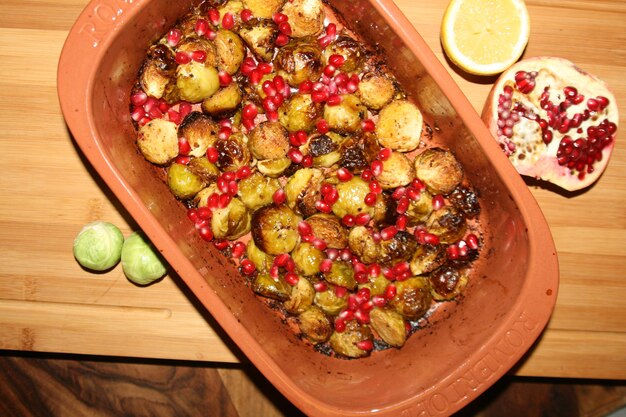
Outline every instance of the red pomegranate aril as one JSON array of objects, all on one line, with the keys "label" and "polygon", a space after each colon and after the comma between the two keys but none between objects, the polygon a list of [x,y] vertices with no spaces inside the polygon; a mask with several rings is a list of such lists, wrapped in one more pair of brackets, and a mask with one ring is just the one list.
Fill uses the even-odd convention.
[{"label": "red pomegranate aril", "polygon": [[479,248],[479,241],[478,237],[474,234],[469,234],[465,239],[466,242],[469,248],[475,250]]},{"label": "red pomegranate aril", "polygon": [[278,23],[278,30],[283,34],[289,37],[290,36],[292,35],[292,30],[291,26],[288,21],[285,21]]},{"label": "red pomegranate aril", "polygon": [[278,121],[279,117],[278,112],[276,111],[267,111],[266,113],[266,117],[268,121],[274,122]]},{"label": "red pomegranate aril", "polygon": [[298,91],[303,94],[309,93],[312,91],[312,87],[313,83],[311,81],[307,80],[304,80],[299,86]]},{"label": "red pomegranate aril", "polygon": [[180,155],[175,158],[175,163],[184,165],[188,165],[190,163],[191,159],[191,157],[187,155]]},{"label": "red pomegranate aril", "polygon": [[329,56],[328,62],[335,67],[341,67],[345,62],[345,58],[341,55],[337,54],[333,54]]},{"label": "red pomegranate aril", "polygon": [[218,208],[223,208],[227,207],[230,203],[232,198],[231,197],[229,194],[223,194],[219,196]]},{"label": "red pomegranate aril", "polygon": [[448,246],[446,250],[448,259],[454,260],[459,258],[460,257],[460,253],[459,248],[456,244],[452,244]]},{"label": "red pomegranate aril", "polygon": [[189,219],[190,220],[195,223],[198,219],[199,221],[199,216],[196,208],[189,208],[187,211],[187,216]]},{"label": "red pomegranate aril", "polygon": [[234,26],[234,18],[233,14],[229,13],[225,13],[222,19],[222,27],[225,29],[229,30],[233,28]]},{"label": "red pomegranate aril", "polygon": [[192,61],[191,54],[190,54],[186,52],[177,52],[175,56],[175,62],[181,65],[187,64]]},{"label": "red pomegranate aril", "polygon": [[272,97],[268,96],[263,99],[262,103],[263,107],[266,111],[267,112],[276,112],[278,108],[274,102],[272,101]]},{"label": "red pomegranate aril", "polygon": [[[370,321],[370,317],[368,313],[363,311],[359,309],[354,312],[355,319],[361,324],[368,324]],[[370,349],[374,347],[368,347],[371,345],[368,345],[364,344],[364,341],[360,341],[362,342],[357,342],[357,347],[358,347],[364,350],[372,350]],[[365,341],[368,342],[371,344],[371,341]]]},{"label": "red pomegranate aril", "polygon": [[272,64],[264,62],[262,62],[258,64],[257,68],[262,74],[267,75],[271,73],[273,69]]},{"label": "red pomegranate aril", "polygon": [[214,240],[213,243],[215,247],[219,250],[223,250],[229,247],[229,243],[228,240],[222,239],[218,240]]},{"label": "red pomegranate aril", "polygon": [[381,308],[385,306],[387,303],[387,301],[385,297],[384,296],[376,295],[374,297],[373,295],[371,302],[372,302],[374,306]]},{"label": "red pomegranate aril", "polygon": [[396,222],[396,227],[397,229],[402,231],[406,230],[406,229],[408,222],[408,218],[406,215],[402,214],[401,214],[397,217]]},{"label": "red pomegranate aril", "polygon": [[298,231],[301,236],[308,235],[312,234],[312,228],[309,223],[303,220],[298,223],[297,228]]},{"label": "red pomegranate aril", "polygon": [[253,70],[255,70],[257,65],[253,58],[249,57],[246,57],[242,62],[240,69],[243,75],[248,76],[250,76]]},{"label": "red pomegranate aril", "polygon": [[241,257],[245,253],[246,249],[246,245],[242,242],[235,242],[232,247],[231,252],[232,257],[233,257],[237,259]]},{"label": "red pomegranate aril", "polygon": [[167,112],[168,117],[169,121],[170,121],[178,125],[182,122],[182,118],[180,114],[180,113],[173,109],[169,109]]},{"label": "red pomegranate aril", "polygon": [[260,70],[256,69],[253,69],[250,73],[248,77],[249,80],[252,85],[258,85],[261,80],[263,76],[263,74]]},{"label": "red pomegranate aril", "polygon": [[372,341],[370,340],[364,340],[357,342],[356,345],[359,349],[366,351],[372,351],[374,347],[374,345]]},{"label": "red pomegranate aril", "polygon": [[202,239],[206,241],[210,241],[212,240],[214,236],[210,227],[206,226],[199,229],[198,228],[198,233]]},{"label": "red pomegranate aril", "polygon": [[270,268],[269,271],[269,275],[277,282],[280,275],[280,267],[277,265],[273,264]]},{"label": "red pomegranate aril", "polygon": [[221,127],[218,132],[218,139],[222,140],[226,140],[227,139],[231,136],[232,132],[232,129],[228,127]]},{"label": "red pomegranate aril", "polygon": [[303,159],[303,155],[302,153],[299,149],[295,148],[290,148],[288,152],[287,153],[288,158],[294,163],[297,164],[301,163]]},{"label": "red pomegranate aril", "polygon": [[598,102],[600,110],[606,108],[609,104],[609,100],[605,97],[601,96],[596,97],[596,99]]},{"label": "red pomegranate aril", "polygon": [[252,170],[249,166],[245,165],[247,166],[243,166],[236,171],[236,179],[240,180],[245,179],[251,176],[252,172]]},{"label": "red pomegranate aril", "polygon": [[275,191],[272,197],[273,201],[276,205],[282,204],[286,199],[286,194],[285,192],[282,188]]},{"label": "red pomegranate aril", "polygon": [[207,200],[207,206],[212,209],[216,209],[218,207],[219,201],[219,194],[215,193],[212,193]]},{"label": "red pomegranate aril", "polygon": [[191,146],[190,145],[186,138],[182,137],[178,139],[178,144],[179,154],[184,155],[188,155],[191,150]]},{"label": "red pomegranate aril", "polygon": [[365,268],[364,264],[359,263],[357,258],[353,257],[353,255],[349,248],[345,248],[341,250],[340,249],[339,255],[342,260],[347,262],[352,260],[353,264],[353,269],[357,272],[362,271],[360,270],[365,270]]},{"label": "red pomegranate aril", "polygon": [[284,97],[281,93],[275,95],[270,98],[273,103],[277,109],[282,105],[284,101]]},{"label": "red pomegranate aril", "polygon": [[242,116],[244,119],[248,119],[252,120],[253,119],[258,115],[258,110],[256,105],[252,103],[247,103],[242,109]]},{"label": "red pomegranate aril", "polygon": [[361,127],[364,132],[373,132],[375,129],[375,124],[373,120],[369,119],[366,119],[362,121]]},{"label": "red pomegranate aril", "polygon": [[221,87],[223,87],[227,86],[233,81],[232,76],[228,73],[224,71],[219,71],[218,76],[219,82]]},{"label": "red pomegranate aril", "polygon": [[320,212],[328,214],[329,213],[333,210],[332,209],[331,205],[322,200],[318,200],[319,201],[316,201],[314,207],[315,205],[316,210],[320,211]]},{"label": "red pomegranate aril", "polygon": [[268,96],[273,96],[277,94],[277,91],[275,87],[273,82],[269,80],[267,80],[263,82],[262,87],[263,92]]},{"label": "red pomegranate aril", "polygon": [[335,285],[334,292],[335,296],[339,298],[342,298],[346,296],[348,292],[347,288],[342,286],[337,285],[336,287]]},{"label": "red pomegranate aril", "polygon": [[421,195],[421,191],[412,186],[407,189],[406,194],[407,198],[412,201],[417,201],[419,200]]},{"label": "red pomegranate aril", "polygon": [[436,245],[440,244],[440,240],[438,236],[434,234],[430,233],[425,233],[423,236],[423,244]]},{"label": "red pomegranate aril", "polygon": [[395,285],[393,284],[388,284],[384,292],[384,296],[387,300],[391,300],[392,299],[396,296],[397,292],[397,289]]},{"label": "red pomegranate aril", "polygon": [[245,259],[241,261],[241,265],[242,271],[245,275],[250,275],[254,273],[256,269],[256,267],[253,262],[248,259]]},{"label": "red pomegranate aril", "polygon": [[198,207],[196,210],[197,216],[199,219],[206,220],[210,219],[212,216],[212,212],[210,208],[205,206],[201,206],[203,207]]},{"label": "red pomegranate aril", "polygon": [[329,272],[332,268],[332,264],[333,262],[332,260],[327,258],[321,261],[319,266],[320,272],[325,273]]},{"label": "red pomegranate aril", "polygon": [[397,206],[396,207],[396,212],[399,214],[405,214],[408,209],[410,204],[410,200],[406,197],[402,197],[398,202]]},{"label": "red pomegranate aril", "polygon": [[360,176],[362,180],[366,181],[366,182],[370,181],[373,177],[372,171],[370,169],[367,169],[363,170]]},{"label": "red pomegranate aril", "polygon": [[321,103],[326,101],[329,97],[329,92],[326,90],[320,90],[316,91],[312,91],[311,94],[311,100],[316,103]]},{"label": "red pomegranate aril", "polygon": [[370,219],[371,221],[371,216],[367,213],[360,213],[356,216],[355,221],[356,225],[363,226],[364,226],[369,223]]},{"label": "red pomegranate aril", "polygon": [[211,146],[207,148],[206,155],[208,160],[212,163],[216,163],[219,157],[219,153],[215,147]]},{"label": "red pomegranate aril", "polygon": [[148,98],[147,94],[143,91],[140,90],[132,95],[131,98],[131,103],[136,106],[141,106],[145,104]]},{"label": "red pomegranate aril", "polygon": [[279,33],[276,38],[274,44],[276,47],[280,47],[284,46],[288,44],[290,39],[287,35],[283,33]]},{"label": "red pomegranate aril", "polygon": [[383,190],[381,185],[380,184],[377,180],[373,180],[369,183],[369,187],[370,191],[376,194],[378,194],[382,193]]},{"label": "red pomegranate aril", "polygon": [[327,121],[323,119],[321,119],[316,122],[316,128],[319,133],[323,134],[328,133],[330,129]]},{"label": "red pomegranate aril", "polygon": [[336,317],[334,323],[334,328],[336,332],[341,333],[345,331],[346,327],[346,321],[340,317]]},{"label": "red pomegranate aril", "polygon": [[376,206],[377,194],[373,192],[369,192],[364,198],[364,200],[365,204],[371,207]]},{"label": "red pomegranate aril", "polygon": [[342,167],[337,170],[337,176],[340,181],[345,182],[350,181],[353,177],[353,176],[352,172],[347,169],[343,167]]},{"label": "red pomegranate aril", "polygon": [[434,210],[438,210],[442,208],[445,204],[445,201],[443,196],[439,194],[432,197],[432,205]]},{"label": "red pomegranate aril", "polygon": [[290,273],[285,274],[284,278],[287,283],[292,286],[294,286],[298,284],[299,278],[297,274],[292,272],[288,272]]},{"label": "red pomegranate aril", "polygon": [[135,121],[137,122],[143,118],[146,114],[146,112],[143,107],[135,107],[131,113],[131,118]]},{"label": "red pomegranate aril", "polygon": [[168,34],[166,38],[167,42],[170,47],[175,47],[180,41],[182,37],[182,32],[178,29],[173,29],[168,32]]},{"label": "red pomegranate aril", "polygon": [[251,19],[253,18],[253,12],[249,9],[243,9],[240,14],[241,20],[245,23],[246,23]]},{"label": "red pomegranate aril", "polygon": [[392,266],[393,269],[396,274],[400,274],[410,270],[410,266],[408,262],[404,261],[405,262],[399,262]]},{"label": "red pomegranate aril", "polygon": [[198,230],[204,227],[210,226],[209,225],[209,221],[206,219],[197,219],[194,224],[194,227]]},{"label": "red pomegranate aril", "polygon": [[378,159],[381,161],[385,161],[389,159],[392,154],[392,150],[389,148],[382,148],[384,149],[380,150],[377,156],[377,160]]},{"label": "red pomegranate aril", "polygon": [[276,24],[278,24],[289,21],[288,20],[288,16],[287,15],[283,13],[278,12],[273,14],[272,19]]},{"label": "red pomegranate aril", "polygon": [[388,226],[380,231],[381,239],[386,241],[391,239],[396,235],[398,231],[396,227],[394,226]]},{"label": "red pomegranate aril", "polygon": [[355,216],[354,216],[350,214],[346,214],[342,219],[342,224],[343,224],[348,227],[351,227],[355,225]]},{"label": "red pomegranate aril", "polygon": [[238,192],[238,185],[237,181],[232,180],[228,182],[227,189],[227,193],[232,196],[235,196]]},{"label": "red pomegranate aril", "polygon": [[373,160],[370,167],[373,175],[377,177],[378,176],[382,174],[383,168],[383,164],[382,162],[378,160]]},{"label": "red pomegranate aril", "polygon": [[158,107],[154,107],[148,112],[148,116],[154,119],[160,118],[164,115]]},{"label": "red pomegranate aril", "polygon": [[333,37],[327,35],[319,38],[318,39],[318,43],[322,49],[326,48],[333,40]]},{"label": "red pomegranate aril", "polygon": [[327,105],[332,106],[336,106],[342,103],[342,98],[341,96],[337,94],[334,94],[329,96],[326,102]]},{"label": "red pomegranate aril", "polygon": [[393,191],[392,195],[391,195],[394,200],[398,200],[405,195],[405,194],[407,190],[405,187],[398,187]]},{"label": "red pomegranate aril", "polygon": [[140,118],[139,122],[138,120],[138,125],[141,126],[143,126],[148,123],[152,120],[149,116],[146,115],[146,116]]}]

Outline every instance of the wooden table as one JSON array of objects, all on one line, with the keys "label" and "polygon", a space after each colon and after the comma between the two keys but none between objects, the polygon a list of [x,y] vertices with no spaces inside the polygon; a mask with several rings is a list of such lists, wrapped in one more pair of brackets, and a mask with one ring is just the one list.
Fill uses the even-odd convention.
[{"label": "wooden table", "polygon": [[[66,34],[87,0],[3,0],[0,18],[0,168],[0,349],[229,362],[244,360],[204,310],[197,307],[177,276],[170,276],[150,287],[140,289],[126,280],[119,266],[106,274],[94,274],[81,269],[72,256],[72,239],[85,223],[98,219],[114,222],[128,235],[137,226],[86,163],[70,137],[59,109],[56,93],[56,65]],[[626,379],[626,147],[626,136],[621,134],[606,173],[595,186],[573,197],[538,188],[532,189],[549,222],[556,242],[561,269],[561,282],[556,310],[544,336],[514,371],[518,375]],[[622,116],[621,125],[626,125],[626,31],[622,28],[626,17],[626,3],[622,0],[527,0],[533,30],[525,56],[552,55],[568,58],[608,82],[617,96]],[[493,79],[463,76],[446,62],[439,43],[439,26],[447,1],[396,0],[480,113]]]}]

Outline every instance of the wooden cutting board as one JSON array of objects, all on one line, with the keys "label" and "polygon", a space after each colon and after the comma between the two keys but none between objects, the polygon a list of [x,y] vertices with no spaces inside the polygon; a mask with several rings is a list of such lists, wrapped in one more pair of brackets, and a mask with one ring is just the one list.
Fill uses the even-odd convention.
[{"label": "wooden cutting board", "polygon": [[[87,1],[83,0],[40,0],[32,2],[5,0],[0,18],[0,165],[4,171],[0,177],[0,349],[229,362],[245,360],[204,310],[198,307],[178,276],[169,276],[151,287],[140,288],[127,281],[119,266],[103,275],[82,270],[72,257],[72,239],[85,223],[100,219],[118,224],[126,235],[137,227],[82,157],[65,127],[56,96],[56,65],[67,32]],[[626,137],[621,134],[607,171],[596,185],[577,194],[561,194],[530,185],[547,218],[556,242],[561,270],[561,283],[556,309],[545,334],[514,371],[517,375],[626,379]],[[554,55],[569,59],[608,82],[615,92],[622,115],[626,115],[626,33],[622,27],[626,17],[626,2],[621,0],[571,1],[527,0],[533,30],[525,56]],[[452,67],[445,59],[439,43],[439,25],[447,3],[443,0],[426,1],[396,0],[400,6],[480,113],[493,79],[466,76]]]}]

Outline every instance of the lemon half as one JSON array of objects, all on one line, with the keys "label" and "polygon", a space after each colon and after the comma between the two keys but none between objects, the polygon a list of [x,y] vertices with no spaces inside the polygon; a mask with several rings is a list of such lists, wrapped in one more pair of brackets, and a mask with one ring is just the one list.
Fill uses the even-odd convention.
[{"label": "lemon half", "polygon": [[441,30],[441,40],[444,50],[451,61],[466,72],[479,75],[494,75],[502,72],[518,60],[522,54],[528,42],[530,31],[530,21],[527,9],[523,0],[451,0],[444,15]]}]

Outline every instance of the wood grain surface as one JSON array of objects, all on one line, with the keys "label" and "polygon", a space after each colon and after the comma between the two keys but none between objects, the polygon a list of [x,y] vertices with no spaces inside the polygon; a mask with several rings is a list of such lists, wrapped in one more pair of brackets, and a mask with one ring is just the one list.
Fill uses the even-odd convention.
[{"label": "wood grain surface", "polygon": [[[198,307],[177,276],[170,275],[147,289],[136,287],[125,278],[119,266],[106,273],[95,274],[82,270],[72,257],[73,236],[89,221],[104,220],[117,224],[126,235],[137,227],[82,157],[65,126],[56,95],[56,66],[63,43],[70,27],[87,2],[83,0],[3,0],[0,21],[0,165],[4,171],[0,177],[0,349],[229,362],[245,360],[204,310]],[[518,375],[626,379],[626,209],[626,139],[620,133],[609,167],[597,184],[580,193],[563,193],[528,182],[550,225],[557,247],[561,271],[561,282],[556,309],[545,334],[514,371]],[[569,59],[605,80],[616,94],[624,126],[626,108],[626,33],[622,24],[626,19],[626,2],[619,0],[527,0],[531,21],[531,37],[525,56],[554,55]],[[452,66],[443,55],[439,41],[439,26],[447,0],[397,0],[398,5],[420,32],[479,113],[494,79],[468,76]]]}]

